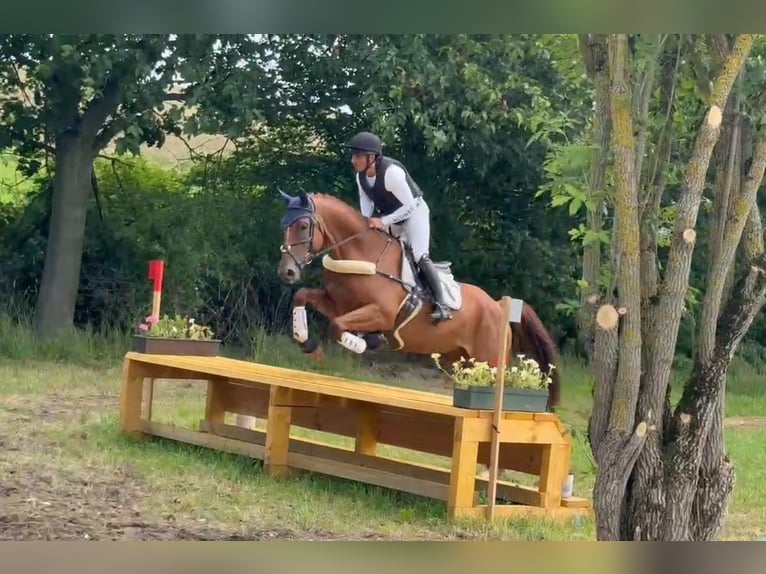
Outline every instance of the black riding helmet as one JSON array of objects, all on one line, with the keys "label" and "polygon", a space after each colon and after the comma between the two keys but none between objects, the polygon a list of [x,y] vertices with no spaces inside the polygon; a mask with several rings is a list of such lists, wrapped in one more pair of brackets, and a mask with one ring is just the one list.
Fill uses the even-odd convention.
[{"label": "black riding helmet", "polygon": [[381,139],[375,134],[368,132],[360,132],[353,137],[347,145],[347,147],[354,151],[359,151],[376,154],[377,155],[382,155],[382,146]]}]

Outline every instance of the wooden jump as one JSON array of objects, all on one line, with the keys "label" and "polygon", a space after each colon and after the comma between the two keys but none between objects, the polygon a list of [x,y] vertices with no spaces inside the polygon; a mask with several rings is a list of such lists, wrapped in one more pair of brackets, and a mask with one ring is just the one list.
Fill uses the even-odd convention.
[{"label": "wooden jump", "polygon": [[[266,474],[285,478],[292,469],[302,469],[380,486],[446,501],[450,517],[478,517],[486,515],[486,506],[478,503],[478,491],[486,491],[487,481],[477,476],[477,464],[489,464],[493,413],[452,407],[450,396],[351,380],[220,357],[170,356],[130,352],[125,355],[120,408],[120,430],[140,436],[153,435],[263,460]],[[539,476],[538,489],[497,481],[497,497],[516,503],[495,506],[494,516],[537,515],[568,516],[591,513],[590,501],[578,497],[562,499],[562,486],[569,472],[572,439],[555,414],[508,412],[502,414],[499,431],[499,467]],[[153,379],[179,379],[207,381],[206,410],[197,430],[152,421],[151,404],[153,393],[144,392]],[[379,443],[451,458],[451,468],[417,464],[377,454]],[[354,438],[355,448],[349,449],[291,436],[290,429],[294,426]],[[223,423],[227,412],[266,419],[266,433]]]}]

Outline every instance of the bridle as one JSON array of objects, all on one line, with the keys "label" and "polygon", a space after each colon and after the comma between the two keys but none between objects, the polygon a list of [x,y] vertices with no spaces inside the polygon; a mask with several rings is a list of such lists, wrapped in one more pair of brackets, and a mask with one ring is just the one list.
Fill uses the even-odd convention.
[{"label": "bridle", "polygon": [[[287,229],[302,219],[309,219],[308,237],[291,243],[281,243],[279,252],[289,255],[300,271],[313,262],[316,258],[328,253],[334,249],[359,237],[372,230],[367,228],[340,241],[334,242],[328,246],[316,252],[313,250],[315,227],[319,228],[322,237],[326,240],[334,240],[327,231],[325,226],[317,216],[313,200],[309,197],[310,208],[300,208],[306,211],[307,215],[303,217],[298,218],[287,226]],[[305,255],[302,260],[298,260],[291,250],[294,246],[309,244]]]}]

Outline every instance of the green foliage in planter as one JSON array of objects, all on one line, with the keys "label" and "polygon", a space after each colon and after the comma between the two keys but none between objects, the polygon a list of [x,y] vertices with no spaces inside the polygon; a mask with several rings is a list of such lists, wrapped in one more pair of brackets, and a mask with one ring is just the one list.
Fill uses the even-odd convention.
[{"label": "green foliage in planter", "polygon": [[177,315],[172,318],[167,315],[163,315],[163,317],[159,318],[151,316],[146,318],[146,322],[139,325],[139,334],[150,337],[176,339],[209,340],[213,339],[214,333],[210,327],[196,324],[194,319],[186,316],[181,316]]},{"label": "green foliage in planter", "polygon": [[[479,362],[472,358],[468,359],[461,358],[451,364],[451,371],[447,371],[440,363],[441,354],[435,353],[431,355],[437,367],[449,377],[456,388],[466,388],[476,386],[483,387],[494,386],[498,368],[490,366],[487,362]],[[551,376],[552,372],[555,367],[551,365],[547,373],[543,373],[536,360],[517,354],[518,364],[514,365],[512,361],[506,365],[504,386],[510,388],[546,390],[552,381]]]}]

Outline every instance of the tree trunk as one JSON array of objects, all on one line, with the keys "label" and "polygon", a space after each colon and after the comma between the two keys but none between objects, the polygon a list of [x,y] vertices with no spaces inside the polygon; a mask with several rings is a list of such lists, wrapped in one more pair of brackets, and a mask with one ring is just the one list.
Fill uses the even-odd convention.
[{"label": "tree trunk", "polygon": [[[590,438],[599,468],[594,490],[598,540],[621,540],[624,536],[624,505],[626,488],[637,457],[646,438],[647,424],[643,421],[634,428],[641,370],[642,333],[641,328],[640,252],[639,211],[629,75],[629,55],[626,35],[610,36],[608,47],[611,83],[610,104],[612,123],[612,143],[615,167],[615,211],[619,224],[614,231],[614,249],[617,259],[616,288],[620,309],[605,305],[597,319],[597,328],[605,333],[598,336],[606,345],[596,347],[594,354],[597,383],[593,393],[603,397],[609,394],[604,387],[612,386],[610,402],[594,404],[594,428],[601,427]],[[617,350],[615,354],[615,333],[617,337]]]},{"label": "tree trunk", "polygon": [[[658,207],[661,188],[651,189],[639,208],[635,152],[635,137],[630,114],[630,59],[626,51],[627,37],[616,34],[609,41],[615,191],[614,266],[616,289],[606,295],[610,301],[599,310],[592,365],[595,379],[593,412],[589,436],[599,469],[594,492],[598,540],[691,540],[713,538],[723,520],[734,481],[733,467],[725,456],[722,419],[724,388],[728,366],[736,348],[766,298],[766,275],[761,257],[732,289],[729,301],[722,298],[722,281],[712,281],[706,303],[709,307],[699,331],[705,332],[707,352],[697,354],[694,368],[675,413],[670,411],[669,382],[679,326],[683,313],[696,237],[696,224],[711,155],[719,137],[723,109],[753,41],[753,35],[739,35],[721,64],[707,96],[707,109],[685,169],[665,275],[660,282],[658,276],[642,277],[642,272],[655,268],[656,243],[650,227],[639,228],[645,214]],[[733,261],[733,248],[738,244],[763,173],[764,160],[757,158],[737,195],[719,242],[719,253],[708,263],[721,269],[709,269],[709,277],[720,278]],[[655,148],[661,160],[670,151],[661,138]],[[667,67],[661,92],[675,83]],[[660,107],[671,110],[670,100]],[[649,186],[659,180],[650,175]]]},{"label": "tree trunk", "polygon": [[37,300],[36,317],[36,332],[42,338],[56,337],[72,327],[78,291],[85,232],[86,218],[91,187],[91,175],[93,167],[93,150],[81,137],[64,135],[56,143],[56,167],[53,182],[53,198],[44,266]]},{"label": "tree trunk", "polygon": [[[609,103],[610,83],[607,57],[606,36],[584,34],[579,36],[580,48],[586,63],[586,70],[594,85],[595,106],[591,139],[596,148],[595,155],[591,163],[588,186],[590,195],[599,197],[594,208],[587,211],[587,230],[599,233],[603,226],[603,219],[605,178],[610,148],[610,122]],[[594,318],[599,296],[599,288],[598,283],[601,275],[602,247],[599,240],[583,246],[582,279],[586,284],[580,294],[580,307],[577,314],[577,335],[580,348],[588,358],[592,358],[595,333]]]}]

